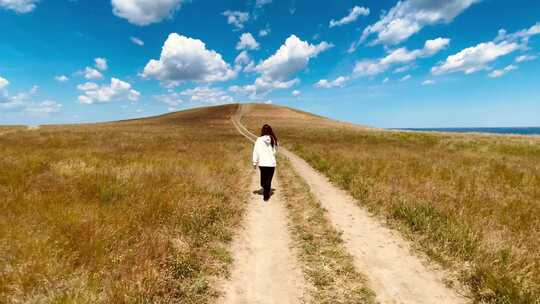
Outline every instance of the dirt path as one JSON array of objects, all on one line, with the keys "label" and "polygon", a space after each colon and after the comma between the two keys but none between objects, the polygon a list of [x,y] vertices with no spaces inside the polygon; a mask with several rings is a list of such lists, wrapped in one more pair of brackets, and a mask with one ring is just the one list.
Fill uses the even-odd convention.
[{"label": "dirt path", "polygon": [[[288,157],[294,169],[309,185],[313,193],[328,212],[329,218],[337,228],[343,232],[343,237],[347,249],[354,257],[356,267],[368,277],[372,289],[377,295],[377,300],[383,303],[418,303],[422,304],[443,303],[467,303],[465,299],[444,285],[442,275],[426,266],[421,260],[411,252],[409,244],[396,233],[386,228],[364,210],[359,207],[350,195],[334,186],[321,174],[315,170],[301,158],[281,147],[281,153]],[[242,133],[249,132],[238,122],[240,117],[236,116],[237,124]],[[237,115],[241,115],[245,109],[240,109]]]},{"label": "dirt path", "polygon": [[[289,234],[286,213],[279,191],[279,180],[274,180],[276,191],[269,202],[263,202],[262,197],[256,194],[251,194],[243,228],[240,234],[233,243],[232,249],[235,262],[232,271],[231,279],[224,283],[223,290],[225,294],[219,303],[236,304],[242,304],[299,303],[303,295],[304,285],[303,276],[291,249],[291,240]],[[251,191],[259,189],[258,176],[254,172],[250,188]]]}]

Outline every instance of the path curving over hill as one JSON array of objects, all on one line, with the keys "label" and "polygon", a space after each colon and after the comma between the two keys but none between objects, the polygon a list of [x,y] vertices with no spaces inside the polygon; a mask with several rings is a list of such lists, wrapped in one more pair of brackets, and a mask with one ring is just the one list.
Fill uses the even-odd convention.
[{"label": "path curving over hill", "polygon": [[[284,206],[279,190],[279,180],[275,179],[276,191],[269,202],[263,202],[262,197],[254,193],[250,195],[247,210],[242,229],[234,241],[232,247],[234,261],[231,278],[223,285],[224,297],[218,302],[229,304],[291,304],[300,303],[305,289],[303,277],[291,248],[291,240],[289,235],[287,218]],[[250,186],[250,192],[259,189],[257,174],[253,174]],[[233,121],[239,132],[252,141],[253,137]]]},{"label": "path curving over hill", "polygon": [[[458,294],[443,283],[443,276],[438,272],[426,266],[425,262],[411,252],[409,244],[396,233],[383,226],[378,220],[370,216],[368,212],[359,207],[355,201],[350,195],[331,184],[328,179],[314,169],[301,158],[284,148],[279,149],[289,159],[294,169],[307,183],[310,187],[312,192],[328,212],[328,216],[338,230],[342,230],[346,248],[354,256],[355,266],[368,277],[372,289],[377,295],[377,300],[383,303],[418,303],[422,304],[443,303],[451,304],[462,303],[467,303],[466,299]],[[232,117],[233,122],[238,131],[248,138],[256,137],[241,124],[241,117],[250,109],[240,104],[236,115]]]}]

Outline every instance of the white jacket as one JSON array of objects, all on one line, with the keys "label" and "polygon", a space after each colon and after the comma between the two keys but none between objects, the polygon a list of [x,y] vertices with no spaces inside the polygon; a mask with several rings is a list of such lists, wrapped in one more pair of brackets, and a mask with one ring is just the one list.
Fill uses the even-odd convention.
[{"label": "white jacket", "polygon": [[255,143],[253,151],[253,165],[261,167],[276,167],[276,160],[277,144],[273,148],[271,144],[271,140],[270,136],[266,135],[267,136],[258,137]]}]

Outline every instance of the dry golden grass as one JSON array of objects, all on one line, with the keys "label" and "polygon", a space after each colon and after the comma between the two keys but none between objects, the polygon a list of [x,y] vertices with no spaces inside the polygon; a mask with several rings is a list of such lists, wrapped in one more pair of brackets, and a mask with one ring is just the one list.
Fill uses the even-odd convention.
[{"label": "dry golden grass", "polygon": [[18,126],[0,126],[0,136],[9,134],[10,133],[11,133],[26,129],[24,128],[26,127]]},{"label": "dry golden grass", "polygon": [[321,205],[311,193],[307,184],[295,173],[286,159],[280,159],[280,167],[278,173],[283,188],[282,192],[284,196],[290,220],[293,237],[306,280],[314,287],[309,290],[310,303],[327,304],[341,303],[346,304],[375,303],[375,295],[367,286],[365,278],[355,269],[352,256],[348,254],[343,243],[340,233],[334,229]]},{"label": "dry golden grass", "polygon": [[216,108],[199,109],[150,119],[98,125],[45,127],[40,130],[9,133],[0,137],[0,291],[0,303],[211,303],[215,294],[211,282],[213,277],[226,275],[231,258],[226,248],[232,229],[238,222],[244,208],[246,178],[249,165],[249,148],[227,120],[236,109],[235,105]]},{"label": "dry golden grass", "polygon": [[[0,302],[15,303],[207,303],[215,300],[212,278],[226,276],[231,259],[226,245],[243,212],[248,173],[250,148],[227,120],[236,110],[236,105],[222,107],[198,109],[147,119],[97,125],[71,126],[52,126],[30,131],[19,128],[0,128],[0,252]],[[385,132],[333,121],[290,109],[257,105],[244,120],[251,129],[258,129],[263,121],[272,124],[283,143],[352,194],[373,212],[385,217],[390,225],[402,231],[421,249],[442,264],[458,271],[461,280],[467,284],[478,302],[501,303],[540,303],[540,139],[521,137],[422,134],[403,132]],[[307,190],[287,167],[280,174],[288,186],[284,190],[290,200],[299,203],[289,205],[297,240],[305,247],[301,254],[317,289],[313,294],[323,302],[337,294],[344,303],[369,298],[360,285],[336,234]]]},{"label": "dry golden grass", "polygon": [[378,131],[332,122],[318,117],[298,117],[289,110],[278,112],[267,106],[257,105],[255,115],[247,113],[243,120],[256,134],[264,121],[271,124],[283,144],[301,156],[335,183],[348,191],[371,211],[385,217],[390,225],[404,232],[418,247],[440,263],[459,272],[460,279],[469,286],[475,301],[493,303],[540,303],[540,139],[532,137],[444,134]]}]

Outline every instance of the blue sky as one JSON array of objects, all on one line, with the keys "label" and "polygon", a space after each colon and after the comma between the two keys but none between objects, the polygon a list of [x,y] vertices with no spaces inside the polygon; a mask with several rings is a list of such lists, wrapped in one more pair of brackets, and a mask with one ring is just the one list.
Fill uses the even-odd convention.
[{"label": "blue sky", "polygon": [[199,0],[0,0],[0,124],[30,124],[95,122],[148,116],[194,107],[233,102],[270,102],[294,107],[338,119],[380,127],[471,127],[494,126],[540,126],[540,2],[527,0],[504,1],[500,0],[405,0],[351,1],[275,0],[221,1]]}]

